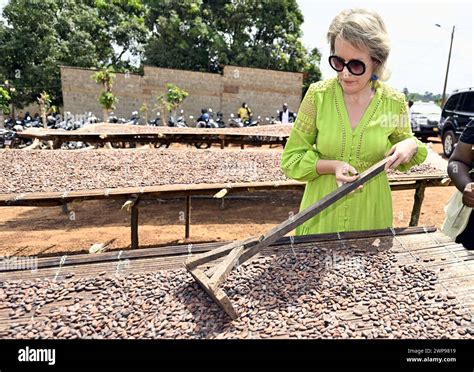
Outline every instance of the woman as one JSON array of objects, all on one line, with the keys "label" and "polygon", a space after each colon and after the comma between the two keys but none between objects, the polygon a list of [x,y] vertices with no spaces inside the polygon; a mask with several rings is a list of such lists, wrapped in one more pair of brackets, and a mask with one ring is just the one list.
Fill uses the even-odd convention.
[{"label": "woman", "polygon": [[474,163],[474,121],[471,121],[466,127],[462,134],[456,147],[449,161],[448,168],[448,173],[450,177],[459,191],[454,194],[445,210],[446,214],[446,218],[441,231],[454,238],[456,242],[461,244],[466,248],[470,250],[474,250],[474,213],[471,212],[474,207],[474,185],[472,172]]},{"label": "woman", "polygon": [[[414,137],[410,127],[405,96],[379,81],[387,79],[386,64],[390,47],[384,23],[378,14],[366,10],[356,9],[343,11],[333,20],[327,35],[331,50],[330,65],[337,73],[337,77],[311,85],[302,102],[295,123],[281,159],[281,167],[287,177],[307,182],[300,208],[305,209],[344,183],[356,181],[359,174],[386,156],[391,156],[386,167],[404,171],[424,161],[427,155],[427,148]],[[392,201],[389,183],[385,171],[374,178],[363,187],[343,198],[297,228],[296,235],[388,228],[392,226]]]}]

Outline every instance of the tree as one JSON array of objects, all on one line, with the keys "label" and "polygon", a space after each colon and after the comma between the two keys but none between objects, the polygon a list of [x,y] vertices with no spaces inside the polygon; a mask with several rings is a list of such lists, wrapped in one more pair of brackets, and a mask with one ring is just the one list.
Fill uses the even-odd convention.
[{"label": "tree", "polygon": [[4,113],[8,113],[9,112],[9,108],[10,96],[7,90],[1,87],[0,88],[0,112]]},{"label": "tree", "polygon": [[106,66],[113,66],[121,70],[134,70],[132,59],[140,53],[140,48],[146,41],[148,31],[145,25],[146,8],[137,0],[10,0],[3,10],[4,24],[0,23],[0,73],[4,79],[10,79],[17,89],[16,94],[12,96],[12,102],[19,107],[35,101],[38,94],[44,90],[49,91],[53,104],[60,105],[62,101],[60,74],[60,65],[100,68]]},{"label": "tree", "polygon": [[49,109],[51,105],[51,98],[49,94],[47,92],[43,91],[37,99],[38,104],[40,109],[40,114],[42,118],[44,128],[47,129],[47,123],[48,125],[47,118],[47,112]]},{"label": "tree", "polygon": [[100,71],[99,71],[92,75],[92,79],[98,84],[102,84],[104,91],[99,95],[98,102],[103,106],[103,121],[104,123],[108,122],[108,115],[111,110],[115,109],[115,105],[118,101],[118,99],[112,92],[113,82],[115,78],[115,75],[112,68],[106,68]]},{"label": "tree", "polygon": [[3,115],[9,113],[10,96],[7,90],[1,87],[0,88],[0,127],[4,127],[4,119]]},{"label": "tree", "polygon": [[428,102],[432,101],[440,106],[442,97],[441,94],[434,94],[430,92],[427,91],[423,94],[413,92],[409,92],[407,88],[404,88],[403,91],[405,95],[407,100]]},{"label": "tree", "polygon": [[172,115],[176,116],[176,112],[184,100],[188,95],[188,93],[179,87],[173,84],[167,84],[167,93],[163,95],[158,96],[157,99],[158,103],[158,107],[164,112],[163,119],[163,123],[167,123],[167,114],[169,111]]},{"label": "tree", "polygon": [[142,115],[144,115],[145,123],[146,125],[148,122],[148,111],[149,109],[147,104],[145,103],[144,103],[140,106],[139,110]]},{"label": "tree", "polygon": [[208,71],[212,70],[213,60],[217,59],[219,63],[224,64],[270,69],[305,72],[305,85],[321,79],[321,74],[319,68],[320,54],[317,48],[308,53],[301,42],[303,17],[296,0],[263,1],[253,0],[184,0],[180,2],[171,1],[158,3],[151,0],[144,0],[149,9],[146,23],[152,35],[145,49],[145,63],[161,67]]}]

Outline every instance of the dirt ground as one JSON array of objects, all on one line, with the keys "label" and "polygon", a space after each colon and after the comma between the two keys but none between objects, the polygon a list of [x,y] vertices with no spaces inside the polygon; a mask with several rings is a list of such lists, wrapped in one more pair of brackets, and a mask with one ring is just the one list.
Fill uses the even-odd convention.
[{"label": "dirt ground", "polygon": [[[141,248],[174,243],[179,243],[234,240],[265,232],[270,228],[288,218],[290,213],[297,213],[302,194],[300,191],[282,191],[241,194],[225,200],[224,206],[220,200],[200,197],[193,198],[191,218],[190,241],[184,241],[184,221],[185,199],[161,199],[141,203],[139,219],[139,239]],[[21,255],[55,255],[87,252],[92,244],[112,241],[107,250],[129,249],[130,245],[130,214],[121,210],[122,201],[102,200],[84,202],[69,206],[70,212],[65,214],[61,207],[2,207],[0,217],[0,256]],[[443,209],[454,191],[455,187],[431,187],[426,189],[419,225],[441,227],[444,217]],[[413,204],[414,190],[392,192],[394,211],[394,226],[399,227],[408,226]],[[434,139],[431,147],[438,153],[442,154],[441,144]]]}]

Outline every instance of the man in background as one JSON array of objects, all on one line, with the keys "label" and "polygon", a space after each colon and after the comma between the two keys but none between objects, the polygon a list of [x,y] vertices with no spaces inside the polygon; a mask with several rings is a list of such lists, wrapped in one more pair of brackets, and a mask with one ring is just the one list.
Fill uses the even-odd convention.
[{"label": "man in background", "polygon": [[283,110],[279,112],[279,121],[283,124],[287,124],[294,123],[296,115],[295,114],[295,113],[288,110],[288,105],[289,104],[285,103],[283,105]]}]

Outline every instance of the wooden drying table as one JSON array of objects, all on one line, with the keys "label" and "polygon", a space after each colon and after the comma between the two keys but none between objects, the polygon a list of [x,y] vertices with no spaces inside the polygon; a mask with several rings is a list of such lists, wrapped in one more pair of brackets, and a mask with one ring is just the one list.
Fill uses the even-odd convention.
[{"label": "wooden drying table", "polygon": [[[288,237],[284,237],[263,250],[262,256],[292,254],[293,250],[310,253],[314,247],[325,248],[332,254],[344,254],[349,249],[365,254],[387,251],[395,253],[396,265],[418,265],[437,273],[438,281],[432,293],[443,295],[455,295],[457,301],[468,315],[474,312],[474,255],[434,228],[424,227],[413,227],[382,230],[353,232],[337,234],[322,234],[292,237],[293,241]],[[3,267],[0,268],[0,281],[55,278],[60,283],[72,274],[77,278],[85,277],[94,278],[100,273],[110,276],[116,275],[119,266],[121,276],[135,273],[154,272],[158,270],[173,270],[183,268],[183,264],[189,253],[189,245],[165,246],[135,250],[115,251],[92,255],[88,254],[71,255],[60,257],[37,258],[37,270],[7,270]],[[8,316],[9,308],[0,307],[0,331],[4,330],[12,323],[27,324],[30,320],[31,314],[26,314],[20,318],[12,319]],[[95,295],[90,291],[76,292],[73,299],[45,304],[41,317],[47,316],[49,310],[74,303],[75,297],[90,299]],[[192,253],[205,252],[225,244],[225,241],[220,243],[192,244]],[[351,312],[340,310],[334,312],[350,324],[359,321]],[[379,239],[379,245],[373,246],[374,239]]]},{"label": "wooden drying table", "polygon": [[[128,201],[131,207],[131,248],[138,248],[138,205],[141,200],[152,200],[165,197],[186,197],[185,220],[185,239],[189,239],[190,235],[191,215],[191,197],[199,195],[213,195],[224,189],[231,193],[239,193],[275,190],[303,190],[306,183],[290,180],[289,181],[265,182],[222,183],[200,184],[180,184],[156,186],[136,187],[93,190],[85,190],[61,192],[55,192],[0,194],[0,206],[63,206],[74,201],[109,199]],[[426,187],[450,186],[452,181],[444,175],[389,175],[389,182],[392,190],[401,190],[416,189],[410,222],[410,226],[417,226]]]},{"label": "wooden drying table", "polygon": [[54,149],[60,148],[63,143],[71,141],[75,142],[79,141],[96,145],[108,143],[116,144],[125,149],[127,143],[159,144],[168,145],[175,143],[189,144],[193,145],[196,143],[219,144],[222,149],[229,144],[239,144],[243,150],[245,145],[252,145],[256,146],[267,145],[285,145],[289,136],[289,131],[284,130],[279,133],[268,133],[263,128],[261,132],[256,131],[246,134],[244,128],[235,129],[231,128],[212,129],[190,128],[177,128],[182,130],[173,133],[172,128],[156,127],[156,131],[131,133],[129,132],[86,132],[75,131],[41,130],[27,131],[18,133],[20,137],[31,139],[37,139],[43,141],[52,141]]}]

